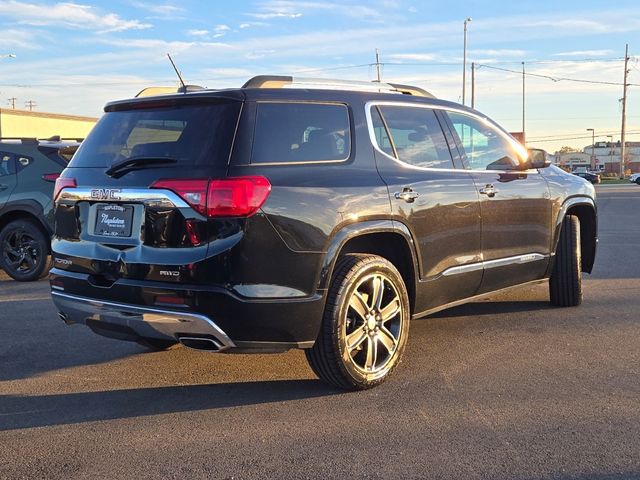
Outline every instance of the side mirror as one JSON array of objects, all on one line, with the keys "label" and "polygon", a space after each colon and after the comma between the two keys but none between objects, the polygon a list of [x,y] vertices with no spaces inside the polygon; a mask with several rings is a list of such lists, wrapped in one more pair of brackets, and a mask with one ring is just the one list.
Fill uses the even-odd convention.
[{"label": "side mirror", "polygon": [[528,149],[529,156],[527,160],[523,166],[527,169],[531,169],[546,168],[551,165],[551,161],[548,154],[545,150],[541,149]]}]

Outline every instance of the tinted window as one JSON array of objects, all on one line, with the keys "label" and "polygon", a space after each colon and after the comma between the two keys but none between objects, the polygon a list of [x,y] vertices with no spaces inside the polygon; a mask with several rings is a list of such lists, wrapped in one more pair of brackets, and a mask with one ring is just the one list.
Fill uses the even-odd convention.
[{"label": "tinted window", "polygon": [[39,150],[50,159],[57,163],[63,167],[66,167],[69,162],[72,158],[78,148],[75,144],[70,146],[63,147],[59,148],[60,147],[39,146]]},{"label": "tinted window", "polygon": [[0,152],[0,177],[10,175],[15,173],[15,163],[13,154],[9,153]]},{"label": "tinted window", "polygon": [[399,160],[418,167],[427,168],[453,168],[453,162],[442,130],[434,111],[426,108],[386,106],[381,106],[380,110],[388,128]]},{"label": "tinted window", "polygon": [[391,142],[388,135],[387,130],[384,124],[380,115],[378,107],[372,107],[371,112],[372,122],[377,145],[381,150],[391,156],[395,156]]},{"label": "tinted window", "polygon": [[474,117],[454,112],[448,112],[460,142],[464,148],[469,167],[475,170],[508,170],[518,167],[520,163],[520,157],[514,145],[493,126]]},{"label": "tinted window", "polygon": [[205,165],[217,163],[227,163],[240,107],[240,102],[225,102],[216,104],[172,106],[168,107],[106,112],[69,162],[69,167],[107,167],[131,157],[173,158],[177,160],[179,165]]},{"label": "tinted window", "polygon": [[343,105],[300,103],[258,103],[251,163],[278,163],[346,160],[350,153],[350,136],[349,117],[347,108]]}]

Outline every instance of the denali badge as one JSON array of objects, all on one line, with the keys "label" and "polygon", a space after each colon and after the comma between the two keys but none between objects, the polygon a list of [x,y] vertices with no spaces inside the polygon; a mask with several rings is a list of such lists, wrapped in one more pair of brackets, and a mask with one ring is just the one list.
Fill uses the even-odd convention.
[{"label": "denali badge", "polygon": [[159,273],[159,275],[164,276],[168,276],[177,277],[181,274],[180,273],[179,271],[174,271],[160,270]]},{"label": "denali badge", "polygon": [[97,200],[120,200],[119,194],[121,191],[121,189],[115,189],[104,188],[100,189],[91,189],[91,198]]},{"label": "denali badge", "polygon": [[72,261],[67,259],[59,258],[55,258],[54,261],[56,263],[64,265],[71,265],[72,263]]}]

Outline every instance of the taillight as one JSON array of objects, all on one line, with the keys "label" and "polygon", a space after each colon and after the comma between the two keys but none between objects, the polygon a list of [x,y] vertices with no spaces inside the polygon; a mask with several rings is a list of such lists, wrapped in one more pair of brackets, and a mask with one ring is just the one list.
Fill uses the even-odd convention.
[{"label": "taillight", "polygon": [[162,179],[155,182],[150,188],[165,189],[170,190],[177,194],[193,208],[203,215],[206,215],[206,207],[207,191],[209,180],[187,179]]},{"label": "taillight", "polygon": [[265,202],[271,190],[271,184],[265,177],[257,176],[247,176],[217,180],[196,180],[162,179],[154,183],[150,188],[161,188],[170,190],[176,193],[200,213],[209,217],[247,217],[256,213]]},{"label": "taillight", "polygon": [[42,179],[49,182],[55,182],[60,175],[59,171],[58,173],[51,173],[42,175]]},{"label": "taillight", "polygon": [[77,185],[75,178],[63,177],[58,177],[55,181],[53,196],[53,200],[56,201],[61,191],[66,188],[75,188]]}]

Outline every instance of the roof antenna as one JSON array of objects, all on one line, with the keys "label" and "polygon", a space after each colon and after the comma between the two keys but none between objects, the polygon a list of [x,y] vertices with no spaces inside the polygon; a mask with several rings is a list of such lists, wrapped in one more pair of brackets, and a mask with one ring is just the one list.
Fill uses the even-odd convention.
[{"label": "roof antenna", "polygon": [[183,93],[187,93],[187,87],[182,77],[173,60],[169,53],[167,53],[167,57],[168,57],[178,77],[181,84],[181,86],[178,90],[178,92]]}]

